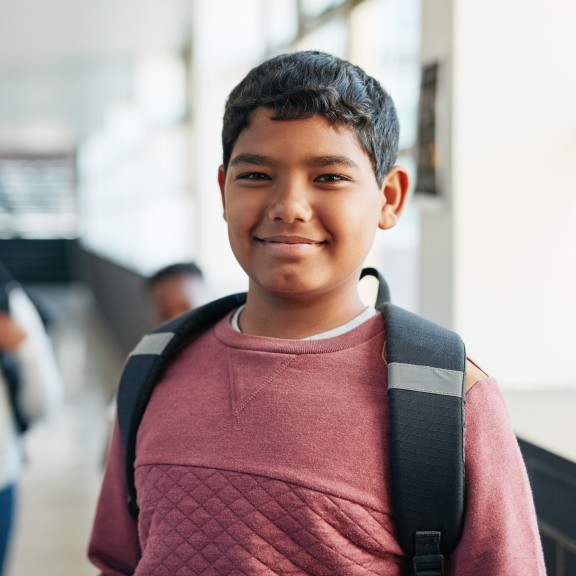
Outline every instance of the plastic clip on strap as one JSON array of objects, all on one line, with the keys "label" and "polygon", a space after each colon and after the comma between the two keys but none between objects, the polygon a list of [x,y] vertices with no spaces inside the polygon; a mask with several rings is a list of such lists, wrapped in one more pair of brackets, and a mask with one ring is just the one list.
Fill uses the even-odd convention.
[{"label": "plastic clip on strap", "polygon": [[415,554],[413,558],[414,576],[442,576],[444,573],[444,558],[440,551],[440,544],[441,532],[429,532],[423,531],[415,533]]}]

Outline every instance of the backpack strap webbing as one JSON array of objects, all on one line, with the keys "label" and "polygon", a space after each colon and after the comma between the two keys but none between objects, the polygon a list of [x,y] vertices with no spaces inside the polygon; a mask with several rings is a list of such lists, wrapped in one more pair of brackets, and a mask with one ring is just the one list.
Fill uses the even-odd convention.
[{"label": "backpack strap webbing", "polygon": [[458,334],[389,303],[380,308],[385,320],[386,339],[385,352],[388,367],[388,389],[390,420],[390,446],[393,502],[395,510],[399,541],[405,553],[413,557],[414,573],[419,576],[435,576],[443,574],[443,557],[453,551],[460,539],[464,512],[464,418],[466,354],[464,344]]},{"label": "backpack strap webbing", "polygon": [[134,468],[136,445],[136,437],[139,425],[155,385],[173,358],[187,345],[232,310],[245,303],[247,294],[241,293],[222,298],[195,309],[160,326],[142,338],[128,358],[122,372],[117,395],[117,414],[122,444],[124,448],[125,471],[128,491],[128,504],[131,514],[136,518],[139,512],[134,477]]}]

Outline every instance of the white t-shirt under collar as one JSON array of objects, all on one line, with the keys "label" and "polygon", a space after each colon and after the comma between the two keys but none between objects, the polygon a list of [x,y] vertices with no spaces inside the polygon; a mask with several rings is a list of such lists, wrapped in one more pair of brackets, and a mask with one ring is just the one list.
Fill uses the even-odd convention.
[{"label": "white t-shirt under collar", "polygon": [[[363,312],[345,324],[324,332],[304,338],[302,340],[315,340],[335,337],[341,335],[354,329],[377,314],[376,308],[371,307],[367,307]],[[239,316],[246,305],[243,305],[236,309],[231,319],[231,327],[238,332],[241,332],[239,325]]]}]

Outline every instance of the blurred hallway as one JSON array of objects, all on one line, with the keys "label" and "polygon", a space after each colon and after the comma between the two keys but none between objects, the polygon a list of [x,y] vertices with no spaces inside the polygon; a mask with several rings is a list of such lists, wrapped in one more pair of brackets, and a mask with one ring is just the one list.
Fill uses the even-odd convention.
[{"label": "blurred hallway", "polygon": [[86,560],[86,547],[100,481],[101,467],[107,434],[107,402],[115,385],[122,359],[112,344],[110,335],[96,312],[89,292],[76,284],[64,287],[44,287],[30,289],[56,312],[58,320],[53,332],[56,353],[62,370],[67,392],[65,405],[53,421],[41,424],[30,432],[26,439],[28,466],[20,486],[19,517],[9,576],[29,576],[33,574],[43,574],[47,576],[81,576],[96,573]]}]

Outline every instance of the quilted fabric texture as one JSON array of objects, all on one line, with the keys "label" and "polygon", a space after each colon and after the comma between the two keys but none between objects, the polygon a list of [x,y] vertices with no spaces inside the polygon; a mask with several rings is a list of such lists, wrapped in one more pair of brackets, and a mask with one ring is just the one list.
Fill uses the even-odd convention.
[{"label": "quilted fabric texture", "polygon": [[161,576],[244,574],[323,575],[341,575],[402,574],[402,558],[383,551],[394,547],[392,536],[384,529],[391,524],[384,514],[345,500],[281,481],[258,476],[220,470],[180,466],[139,466],[137,473],[143,507],[140,518],[140,538],[143,556],[135,574]]}]

